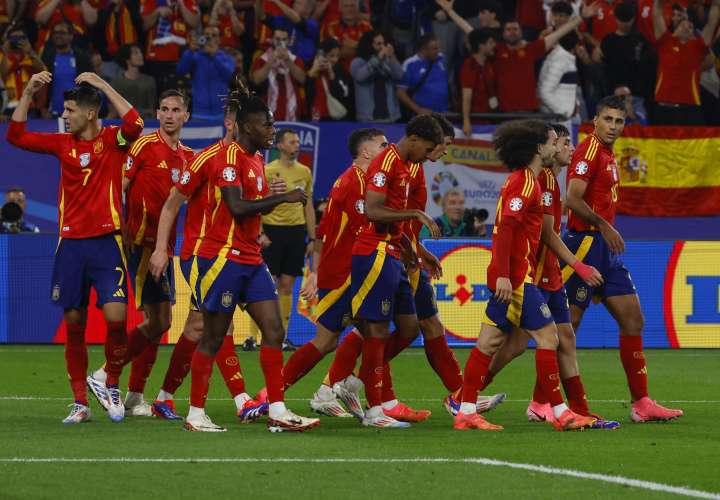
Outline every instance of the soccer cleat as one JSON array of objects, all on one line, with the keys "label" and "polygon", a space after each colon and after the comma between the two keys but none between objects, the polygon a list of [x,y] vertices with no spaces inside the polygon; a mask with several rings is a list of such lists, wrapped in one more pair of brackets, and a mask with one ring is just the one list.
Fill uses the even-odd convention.
[{"label": "soccer cleat", "polygon": [[108,398],[108,406],[107,410],[111,421],[118,423],[123,421],[125,416],[125,409],[121,398],[120,391],[117,385],[107,386],[106,387]]},{"label": "soccer cleat", "polygon": [[262,403],[256,400],[250,399],[244,403],[242,408],[237,411],[237,415],[241,422],[242,423],[249,423],[253,422],[262,416],[268,413],[269,403],[266,402]]},{"label": "soccer cleat", "polygon": [[526,411],[526,415],[529,421],[534,422],[552,422],[555,420],[551,405],[548,403],[539,403],[533,400],[530,403]]},{"label": "soccer cleat", "polygon": [[266,387],[264,387],[259,390],[254,399],[259,402],[262,403],[269,403],[269,401]]},{"label": "soccer cleat", "polygon": [[249,337],[243,342],[242,346],[242,350],[246,352],[253,351],[257,350],[258,347],[256,342],[254,338],[250,337]]},{"label": "soccer cleat", "polygon": [[293,352],[297,350],[298,348],[290,339],[286,339],[282,344],[282,351],[287,352]]},{"label": "soccer cleat", "polygon": [[552,421],[553,425],[557,431],[578,430],[591,427],[596,422],[596,418],[587,416],[580,415],[567,408],[558,418]]},{"label": "soccer cleat", "polygon": [[591,429],[614,430],[620,427],[622,425],[618,421],[606,420],[598,415],[594,414],[593,413],[592,417],[596,419],[596,422],[589,428]]},{"label": "soccer cleat", "polygon": [[71,405],[71,410],[69,415],[64,419],[62,421],[63,424],[75,424],[87,422],[91,420],[91,412],[89,407],[78,403],[74,403]]},{"label": "soccer cleat", "polygon": [[94,378],[92,374],[86,377],[86,383],[91,392],[95,397],[102,408],[106,411],[108,410],[108,398],[107,393],[106,386],[104,381],[100,381]]},{"label": "soccer cleat", "polygon": [[162,401],[156,400],[153,404],[151,410],[153,415],[159,418],[167,420],[182,420],[182,417],[178,415],[173,400],[168,400]]},{"label": "soccer cleat", "polygon": [[399,402],[391,409],[383,409],[384,416],[390,417],[402,422],[420,422],[425,420],[431,416],[431,411],[427,410],[416,410],[407,406],[403,403]]},{"label": "soccer cleat", "polygon": [[270,432],[301,432],[316,427],[320,424],[320,420],[316,418],[309,418],[298,416],[288,409],[286,409],[286,412],[281,416],[277,418],[268,417],[267,427]]},{"label": "soccer cleat", "polygon": [[206,432],[225,432],[226,429],[213,423],[205,413],[203,413],[192,417],[188,416],[185,420],[184,429],[189,431]]},{"label": "soccer cleat", "polygon": [[141,394],[128,392],[124,401],[125,413],[125,417],[136,416],[142,416],[149,417],[153,416],[152,408],[143,398]]},{"label": "soccer cleat", "polygon": [[366,412],[362,421],[362,425],[367,427],[384,428],[407,428],[411,427],[411,424],[406,422],[400,421],[385,414],[380,407],[371,409]]},{"label": "soccer cleat", "polygon": [[475,413],[468,415],[458,412],[454,419],[453,428],[457,430],[483,430],[498,431],[503,429],[503,426],[492,424],[479,414]]},{"label": "soccer cleat", "polygon": [[448,394],[443,400],[443,404],[446,409],[451,416],[455,417],[459,413],[460,409],[461,402],[454,397],[453,394]]},{"label": "soccer cleat", "polygon": [[490,411],[494,409],[502,403],[507,397],[507,393],[499,393],[491,396],[478,396],[477,403],[476,402],[477,413],[485,413]]},{"label": "soccer cleat", "polygon": [[645,397],[632,403],[631,419],[635,422],[668,421],[681,417],[684,414],[682,410],[666,408],[647,397]]},{"label": "soccer cleat", "polygon": [[363,386],[362,381],[352,375],[350,375],[345,379],[333,385],[333,391],[337,397],[341,400],[351,414],[360,420],[361,420],[366,416],[362,406],[359,395],[360,390]]},{"label": "soccer cleat", "polygon": [[333,417],[346,418],[350,418],[353,416],[344,409],[333,393],[327,397],[323,396],[319,391],[315,393],[310,401],[310,406],[313,411],[319,414]]}]

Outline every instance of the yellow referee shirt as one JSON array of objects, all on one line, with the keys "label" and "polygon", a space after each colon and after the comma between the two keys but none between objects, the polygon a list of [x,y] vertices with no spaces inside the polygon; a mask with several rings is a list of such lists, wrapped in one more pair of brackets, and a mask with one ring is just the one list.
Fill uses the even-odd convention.
[{"label": "yellow referee shirt", "polygon": [[[311,170],[304,165],[296,161],[292,166],[288,167],[278,159],[276,159],[265,166],[265,175],[269,184],[273,178],[283,178],[289,190],[300,188],[308,195],[308,203],[312,203],[312,188],[313,184]],[[269,214],[262,217],[263,224],[283,226],[290,226],[303,225],[306,223],[305,214],[305,207],[299,202],[297,203],[284,203],[278,206]]]}]

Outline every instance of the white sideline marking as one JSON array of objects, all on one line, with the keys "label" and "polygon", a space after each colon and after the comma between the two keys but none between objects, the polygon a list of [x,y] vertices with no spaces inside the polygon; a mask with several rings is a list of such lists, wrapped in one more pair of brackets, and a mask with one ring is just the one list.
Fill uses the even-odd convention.
[{"label": "white sideline marking", "polygon": [[518,463],[480,457],[474,458],[435,458],[431,457],[378,459],[372,458],[302,458],[298,457],[262,458],[237,457],[225,458],[203,458],[199,457],[177,458],[143,458],[125,457],[103,458],[25,457],[15,457],[11,458],[0,458],[0,463],[159,463],[323,463],[451,463],[474,464],[515,469],[573,478],[597,481],[642,489],[691,497],[720,500],[720,493],[711,492],[618,476],[584,472],[575,470],[522,463]]}]

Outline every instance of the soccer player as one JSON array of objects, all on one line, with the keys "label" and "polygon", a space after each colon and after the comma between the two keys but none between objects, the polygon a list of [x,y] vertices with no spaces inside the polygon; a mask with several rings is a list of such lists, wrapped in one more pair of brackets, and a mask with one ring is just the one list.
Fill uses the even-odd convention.
[{"label": "soccer player", "polygon": [[[213,162],[217,160],[224,148],[233,142],[235,118],[237,111],[237,90],[230,93],[225,109],[224,123],[226,134],[220,141],[209,146],[199,153],[183,172],[162,208],[154,251],[149,262],[150,274],[157,280],[161,279],[170,261],[166,250],[180,207],[187,201],[187,206],[180,258],[180,264],[183,276],[193,291],[197,278],[197,265],[195,255],[206,226],[205,209],[208,203],[208,180],[213,168]],[[174,394],[189,373],[192,356],[203,333],[203,319],[193,292],[189,311],[182,334],[175,345],[161,389],[152,407],[153,415],[169,420],[182,420],[177,414],[174,402]],[[233,328],[231,323],[218,352],[215,361],[236,405],[237,415],[242,422],[249,422],[267,412],[267,404],[253,400],[246,392],[245,383],[233,342]]]},{"label": "soccer player", "polygon": [[[158,344],[163,334],[171,325],[171,305],[175,299],[173,267],[169,268],[159,281],[150,276],[148,267],[151,254],[155,244],[158,222],[162,207],[169,194],[174,182],[179,180],[181,173],[194,155],[193,150],[180,142],[180,134],[183,126],[189,118],[187,97],[179,90],[166,90],[159,96],[157,114],[160,126],[159,130],[138,139],[130,149],[125,166],[123,189],[126,193],[126,205],[127,221],[125,238],[131,282],[135,293],[135,306],[144,313],[144,321],[128,333],[128,347],[126,363],[132,362],[129,384],[124,404],[127,416],[152,416],[151,407],[143,399],[144,388],[157,356]],[[86,379],[95,394],[105,378],[105,370],[101,367]],[[174,226],[170,239],[165,248],[170,255],[174,254],[175,232]]]},{"label": "soccer player", "polygon": [[541,194],[536,177],[545,165],[551,165],[557,151],[557,134],[548,124],[534,120],[506,122],[495,131],[494,143],[498,156],[511,172],[501,191],[497,206],[496,221],[492,245],[492,259],[487,271],[488,286],[493,293],[488,303],[476,346],[472,349],[465,368],[460,409],[454,420],[454,429],[502,430],[502,426],[491,424],[476,412],[477,393],[489,384],[489,368],[492,358],[514,328],[523,328],[536,342],[536,370],[538,383],[552,407],[555,429],[568,430],[587,427],[596,422],[594,418],[578,415],[568,408],[563,399],[558,385],[559,373],[557,357],[558,336],[551,312],[538,289],[532,282],[536,274],[536,259],[543,219]]},{"label": "soccer player", "polygon": [[407,238],[403,239],[403,225],[406,221],[417,220],[428,228],[434,238],[440,235],[436,223],[421,209],[406,209],[410,184],[410,169],[412,164],[425,161],[438,145],[443,143],[443,132],[436,120],[427,114],[412,119],[406,127],[405,136],[396,144],[390,145],[372,161],[365,176],[366,188],[365,205],[368,222],[359,233],[352,250],[351,288],[353,317],[366,322],[366,336],[363,346],[362,365],[360,371],[370,409],[365,413],[362,423],[367,426],[397,428],[410,426],[384,414],[382,404],[383,369],[386,344],[390,333],[389,326],[391,318],[396,326],[395,335],[412,336],[418,329],[413,293],[401,257],[401,250],[411,252]]},{"label": "soccer player", "polygon": [[[76,86],[65,92],[63,118],[68,132],[60,134],[42,134],[26,131],[27,113],[35,93],[52,81],[52,75],[44,70],[31,77],[12,116],[7,136],[8,142],[23,149],[55,156],[60,160],[61,176],[59,195],[59,241],[53,270],[51,300],[63,309],[67,330],[65,357],[67,369],[75,401],[70,413],[62,422],[70,424],[85,422],[91,419],[85,384],[88,363],[85,334],[90,287],[94,287],[107,324],[105,351],[107,374],[102,399],[107,400],[109,416],[114,423],[124,420],[124,408],[118,385],[127,348],[126,320],[127,308],[126,267],[121,232],[121,196],[122,168],[128,145],[142,133],[143,122],[136,110],[106,82],[94,73],[81,73],[75,80]],[[100,127],[98,116],[101,103],[101,91],[122,117],[122,126]]]},{"label": "soccer player", "polygon": [[622,134],[626,115],[625,101],[622,96],[608,96],[599,101],[594,119],[594,131],[578,147],[574,153],[568,173],[567,206],[569,210],[565,243],[580,261],[596,267],[603,276],[604,285],[600,287],[588,287],[570,266],[563,268],[562,272],[569,299],[572,325],[576,332],[584,313],[593,297],[600,299],[618,324],[620,332],[620,358],[625,371],[632,399],[631,419],[636,422],[665,421],[683,416],[682,410],[665,408],[648,397],[647,369],[642,344],[643,315],[635,286],[620,257],[626,248],[623,238],[613,226],[619,191],[619,174],[612,148],[615,141]]},{"label": "soccer player", "polygon": [[[537,267],[534,283],[539,289],[552,314],[557,327],[559,340],[558,351],[559,371],[570,409],[581,415],[591,416],[597,419],[591,428],[606,429],[615,429],[621,425],[616,421],[606,420],[590,412],[576,357],[575,334],[571,324],[567,295],[563,285],[558,257],[553,248],[559,248],[564,260],[580,269],[586,283],[591,286],[602,286],[602,278],[595,268],[576,263],[577,259],[564,245],[560,239],[560,231],[562,211],[562,202],[557,176],[569,163],[574,150],[568,129],[562,125],[552,125],[558,136],[558,149],[552,167],[545,166],[538,176],[537,181],[540,185],[543,214],[541,241],[537,258]],[[500,350],[494,355],[489,370],[491,379],[515,357],[519,356],[527,347],[530,337],[525,331],[516,328]],[[541,384],[536,380],[533,397],[526,411],[529,421],[544,422],[554,422],[553,410],[543,392]]]},{"label": "soccer player", "polygon": [[191,396],[189,412],[185,422],[185,429],[209,432],[221,432],[225,429],[213,423],[204,411],[213,362],[231,322],[237,303],[246,303],[246,310],[262,332],[260,363],[265,377],[269,406],[268,428],[271,432],[302,431],[318,426],[319,420],[297,416],[284,405],[284,395],[282,343],[284,336],[274,281],[262,258],[259,244],[261,213],[268,213],[281,203],[306,203],[307,197],[303,190],[294,189],[282,194],[266,196],[268,189],[260,150],[269,148],[274,132],[272,113],[262,100],[243,89],[236,118],[237,139],[222,151],[210,176],[208,189],[212,196],[205,211],[206,229],[197,252],[198,277],[195,292],[202,311],[204,332],[191,361]]}]

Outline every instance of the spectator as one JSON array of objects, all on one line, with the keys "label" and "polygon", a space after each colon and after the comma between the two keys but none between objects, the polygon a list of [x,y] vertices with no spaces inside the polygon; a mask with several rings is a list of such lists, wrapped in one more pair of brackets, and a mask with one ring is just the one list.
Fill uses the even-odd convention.
[{"label": "spectator", "polygon": [[4,203],[0,212],[0,233],[4,233],[13,234],[25,232],[38,233],[39,229],[36,225],[29,223],[24,220],[24,215],[26,208],[26,197],[23,189],[19,187],[14,187],[6,191]]},{"label": "spectator", "polygon": [[601,43],[607,35],[616,31],[617,25],[615,14],[614,15],[615,8],[627,0],[607,0],[597,2],[599,7],[595,15],[586,20],[581,24],[580,29],[585,42],[591,50],[593,60],[597,62],[601,61],[597,52],[600,48]]},{"label": "spectator", "polygon": [[[157,92],[156,83],[154,79],[140,71],[144,64],[142,51],[138,45],[126,45],[120,47],[116,55],[117,62],[123,71],[111,81],[111,86],[127,100],[128,100],[143,118],[153,120],[156,116],[156,100]],[[111,110],[111,117],[117,117],[115,110]]]},{"label": "spectator", "polygon": [[538,95],[541,111],[558,115],[564,120],[570,120],[576,111],[577,103],[576,97],[577,93],[578,76],[575,51],[580,39],[576,31],[572,31],[561,38],[557,46],[550,51],[542,66],[538,79]]},{"label": "spectator", "polygon": [[352,60],[356,57],[357,46],[362,35],[372,29],[368,21],[363,19],[359,6],[359,0],[339,0],[340,18],[330,22],[327,28],[327,35],[323,38],[334,37],[340,42],[341,47],[340,54],[341,61],[348,70]]},{"label": "spectator", "polygon": [[64,92],[75,86],[75,79],[80,73],[93,71],[93,65],[89,54],[73,44],[73,29],[71,23],[62,21],[53,27],[51,39],[43,52],[42,59],[44,65],[53,75],[52,82],[49,89],[50,99],[49,109],[52,115],[57,117],[64,112]]},{"label": "spectator", "polygon": [[449,90],[448,85],[449,75],[444,57],[439,50],[439,43],[435,35],[423,35],[418,42],[418,51],[416,55],[409,58],[403,63],[403,76],[398,86],[397,92],[399,100],[413,113],[417,115],[433,112],[447,112],[449,105]]},{"label": "spectator", "polygon": [[24,16],[28,2],[21,0],[4,0],[0,2],[0,34],[4,34],[9,27],[17,25],[20,23]]},{"label": "spectator", "polygon": [[403,69],[396,57],[393,46],[386,42],[382,34],[378,31],[371,31],[364,34],[358,43],[357,56],[352,62],[350,70],[354,84],[356,117],[358,121],[391,123],[399,120],[401,116],[399,104],[394,85],[403,77]]},{"label": "spectator", "polygon": [[184,52],[177,66],[176,74],[181,75],[190,75],[192,79],[192,114],[194,119],[213,120],[220,120],[224,115],[222,97],[228,94],[228,90],[231,78],[235,70],[235,60],[219,47],[220,41],[220,31],[218,27],[212,26],[207,26],[200,37],[192,36],[189,49]]},{"label": "spectator", "polygon": [[[468,41],[471,53],[466,59],[461,69],[460,80],[462,91],[462,105],[463,133],[470,138],[472,134],[472,125],[471,113],[487,113],[497,108],[498,102],[496,95],[495,76],[492,65],[488,63],[488,59],[494,55],[496,40],[494,31],[488,28],[474,29],[468,36]],[[482,121],[475,120],[476,124]]]},{"label": "spectator", "polygon": [[143,0],[141,10],[143,25],[146,35],[145,67],[147,72],[155,78],[159,93],[176,85],[175,69],[180,57],[181,50],[187,43],[188,30],[198,26],[200,22],[200,13],[195,0]]},{"label": "spectator", "polygon": [[310,18],[312,7],[310,0],[294,0],[292,8],[279,0],[272,0],[272,2],[284,15],[276,16],[267,15],[262,6],[262,0],[256,0],[256,16],[258,20],[265,23],[272,29],[283,28],[290,34],[290,41],[289,50],[303,61],[307,66],[312,63],[315,53],[320,30],[318,21]]},{"label": "spectator", "polygon": [[122,45],[140,45],[143,32],[143,25],[140,10],[139,0],[111,0],[99,11],[97,23],[95,26],[93,39],[94,45],[101,55],[103,62],[103,73],[113,79],[122,72],[121,66],[117,64],[115,56]]},{"label": "spectator", "polygon": [[[321,22],[321,36],[324,40],[328,35],[328,29],[330,24],[341,19],[341,9],[340,4],[342,0],[317,0],[314,7],[312,15],[313,19]],[[371,11],[370,6],[371,0],[358,0],[358,2],[360,12],[359,16],[362,21],[370,22],[371,18]]]},{"label": "spectator", "polygon": [[39,31],[36,46],[37,50],[41,50],[49,40],[54,25],[62,21],[67,21],[71,23],[74,29],[78,45],[85,49],[89,49],[88,29],[97,23],[99,0],[45,0],[37,2],[34,13],[34,20],[38,25]]},{"label": "spectator", "polygon": [[644,103],[642,99],[633,96],[629,87],[625,86],[618,86],[614,91],[614,95],[624,96],[626,100],[626,124],[635,124],[646,125],[648,124],[647,113],[644,107]]},{"label": "spectator", "polygon": [[261,87],[263,97],[277,121],[297,121],[303,116],[304,105],[301,87],[305,82],[306,77],[302,60],[288,50],[289,38],[289,32],[281,28],[276,28],[273,33],[273,46],[255,59],[251,69],[250,79],[254,85]]},{"label": "spectator", "polygon": [[[471,211],[464,208],[464,195],[462,191],[456,188],[451,188],[444,193],[441,201],[442,215],[434,219],[440,229],[442,237],[473,237],[486,235],[486,229],[484,223],[487,218],[487,211],[483,210]],[[428,228],[424,226],[420,233],[420,238],[431,238]]]},{"label": "spectator", "polygon": [[241,49],[241,42],[240,38],[245,32],[245,25],[241,20],[239,15],[232,0],[216,0],[215,4],[213,5],[208,23],[209,26],[217,27],[220,32],[220,47],[224,49],[232,48],[237,49]]},{"label": "spectator", "polygon": [[515,13],[516,19],[522,28],[524,38],[530,40],[536,40],[539,34],[546,26],[546,17],[542,0],[516,0],[516,8]]},{"label": "spectator", "polygon": [[329,38],[321,44],[311,68],[307,73],[306,88],[308,107],[312,121],[332,119],[337,120],[350,120],[354,118],[353,110],[352,81],[339,61],[340,47],[339,42],[333,38]]},{"label": "spectator", "polygon": [[688,18],[680,19],[672,33],[668,31],[663,17],[661,0],[655,0],[653,12],[654,30],[657,41],[658,59],[658,81],[655,92],[655,100],[657,104],[653,123],[661,125],[701,125],[705,122],[701,106],[699,82],[703,62],[713,38],[720,14],[720,0],[713,0],[708,16],[708,20],[700,36],[695,36],[693,23]]},{"label": "spectator", "polygon": [[572,5],[566,1],[562,0],[558,0],[553,2],[550,8],[550,13],[548,26],[540,33],[539,38],[543,38],[551,33],[561,26],[567,23],[572,17],[574,13]]},{"label": "spectator", "polygon": [[418,37],[423,34],[432,32],[432,17],[436,8],[435,0],[386,0],[381,18],[374,26],[380,29],[392,39],[399,58],[404,59],[415,53],[415,43]]},{"label": "spectator", "polygon": [[[9,31],[3,43],[0,61],[0,75],[3,81],[6,93],[7,101],[6,107],[8,111],[14,110],[28,81],[33,74],[44,70],[45,66],[35,52],[23,30],[15,27]],[[46,95],[40,95],[34,105],[34,109],[40,111],[44,106]]]}]

